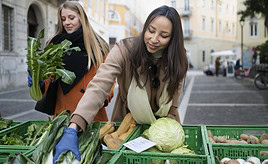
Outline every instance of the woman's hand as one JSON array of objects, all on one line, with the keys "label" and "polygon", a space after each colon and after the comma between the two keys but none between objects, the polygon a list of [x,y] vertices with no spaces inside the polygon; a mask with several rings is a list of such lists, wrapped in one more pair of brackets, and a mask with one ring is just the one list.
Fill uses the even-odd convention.
[{"label": "woman's hand", "polygon": [[[79,131],[73,128],[70,128],[70,127],[72,124],[70,126],[64,130],[64,134],[61,139],[56,146],[55,154],[53,158],[53,164],[56,164],[59,156],[64,152],[69,150],[69,151],[73,152],[77,160],[81,161],[81,155],[79,151],[78,140],[78,135],[77,137],[78,132]],[[75,125],[77,126],[76,123]]]}]

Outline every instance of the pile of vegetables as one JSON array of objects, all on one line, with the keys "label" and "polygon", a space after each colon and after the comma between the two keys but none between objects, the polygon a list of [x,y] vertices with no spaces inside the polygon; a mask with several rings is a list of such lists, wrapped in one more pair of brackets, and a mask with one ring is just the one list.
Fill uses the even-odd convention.
[{"label": "pile of vegetables", "polygon": [[41,125],[42,124],[36,125],[38,124],[31,124],[27,129],[27,133],[22,135],[20,134],[20,130],[22,130],[18,128],[11,133],[9,133],[3,136],[0,140],[1,145],[13,145],[32,146],[37,146],[42,140],[42,135],[46,130],[46,129],[49,125],[51,121],[50,119],[49,121]]},{"label": "pile of vegetables", "polygon": [[[209,129],[207,132],[208,134],[210,144],[211,143],[220,143],[237,144],[261,144],[268,145],[268,135],[265,133],[262,134],[259,138],[253,135],[241,134],[238,139],[236,138],[232,138],[228,139],[224,136],[213,136],[212,132]],[[260,151],[260,156],[268,156],[268,151]]]},{"label": "pile of vegetables", "polygon": [[104,142],[108,148],[109,149],[118,149],[120,146],[129,135],[135,129],[136,125],[135,121],[130,112],[124,118],[119,127],[115,132],[115,124],[109,121],[100,129],[100,139],[103,139]]},{"label": "pile of vegetables", "polygon": [[3,130],[9,127],[10,127],[13,122],[13,120],[11,120],[5,119],[0,117],[0,130]]},{"label": "pile of vegetables", "polygon": [[41,100],[42,98],[42,93],[40,87],[40,80],[45,80],[49,79],[49,78],[52,74],[56,80],[57,79],[61,76],[62,81],[68,84],[72,84],[75,78],[75,74],[72,72],[64,69],[62,59],[62,57],[66,54],[70,55],[70,54],[72,50],[79,51],[80,51],[80,47],[70,47],[72,43],[70,41],[66,40],[65,40],[59,44],[52,45],[54,44],[50,44],[42,50],[41,49],[41,42],[40,42],[44,37],[44,30],[42,30],[37,38],[29,37],[28,37],[27,60],[27,64],[29,71],[29,72],[32,77],[32,85],[30,88],[30,94],[33,99],[37,101]]},{"label": "pile of vegetables", "polygon": [[[260,159],[256,157],[251,156],[253,157],[248,157],[247,160],[240,159],[236,159],[224,158],[220,160],[217,157],[218,162],[221,164],[261,164],[261,163]],[[267,164],[268,162],[268,160],[266,160],[262,162],[262,164]]]},{"label": "pile of vegetables", "polygon": [[[21,153],[15,157],[10,157],[7,162],[9,164],[37,164],[35,163],[41,164],[45,164],[52,163],[53,159],[53,152],[56,145],[62,136],[65,128],[69,125],[70,116],[67,112],[63,112],[55,118],[47,127],[45,132],[42,133],[41,139],[40,143],[34,151],[31,157],[27,157]],[[98,161],[101,157],[101,146],[99,140],[100,122],[95,122],[92,126],[92,128],[88,127],[84,133],[79,133],[78,137],[79,143],[79,148],[81,155],[81,159],[80,163],[84,164],[89,163],[93,163],[93,161]],[[78,162],[75,158],[74,154],[69,151],[61,154],[58,159],[57,163],[73,163]]]}]

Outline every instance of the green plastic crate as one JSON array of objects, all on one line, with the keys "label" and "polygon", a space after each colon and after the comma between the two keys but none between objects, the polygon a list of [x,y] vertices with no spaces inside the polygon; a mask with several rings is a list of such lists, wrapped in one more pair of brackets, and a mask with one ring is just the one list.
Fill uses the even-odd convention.
[{"label": "green plastic crate", "polygon": [[3,134],[5,131],[9,131],[9,129],[14,127],[15,126],[23,123],[24,122],[13,121],[9,127],[5,129],[0,130],[0,136],[2,132]]},{"label": "green plastic crate", "polygon": [[[137,153],[125,147],[121,150],[123,157],[123,163],[121,164],[151,164],[152,160],[175,160],[180,164],[211,164],[211,161],[205,140],[203,137],[202,132],[201,126],[183,125],[183,127],[185,134],[185,144],[187,144],[191,149],[195,151],[196,155],[181,155],[169,153],[159,153],[145,152]],[[129,139],[129,141],[139,137],[144,131],[145,130],[149,128],[149,125],[141,125]]]},{"label": "green plastic crate", "polygon": [[[30,146],[12,145],[0,145],[0,163],[5,162],[9,156],[14,156],[18,153],[23,153],[36,148],[36,146]],[[11,127],[2,131],[1,131],[0,135],[1,139],[4,135],[16,132],[18,131],[18,134],[22,136],[27,133],[27,130],[30,125],[35,124],[39,125],[42,124],[46,123],[48,121],[25,121],[27,122],[18,123],[18,124]]]},{"label": "green plastic crate", "polygon": [[261,134],[266,133],[268,134],[268,126],[238,125],[231,125],[225,126],[218,125],[214,125],[210,126],[204,126],[204,135],[206,139],[206,141],[208,145],[208,149],[212,152],[211,156],[212,160],[215,160],[214,164],[219,162],[216,159],[216,155],[221,160],[222,158],[227,157],[233,159],[238,159],[238,158],[246,160],[248,156],[253,156],[257,157],[262,161],[266,159],[268,159],[268,156],[260,156],[260,152],[263,151],[268,151],[268,145],[258,144],[242,144],[220,143],[209,143],[208,137],[207,130],[210,130],[214,136],[224,136],[228,139],[233,138],[239,139],[241,134],[245,133],[243,134],[253,135],[259,138]]}]

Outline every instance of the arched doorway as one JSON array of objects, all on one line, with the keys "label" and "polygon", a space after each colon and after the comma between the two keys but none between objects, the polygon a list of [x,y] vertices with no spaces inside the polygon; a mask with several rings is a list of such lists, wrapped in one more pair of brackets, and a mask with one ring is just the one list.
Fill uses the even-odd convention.
[{"label": "arched doorway", "polygon": [[44,21],[42,12],[40,6],[36,1],[29,6],[27,14],[27,22],[28,26],[27,29],[27,35],[33,37],[37,37],[37,36],[39,33],[44,27]]},{"label": "arched doorway", "polygon": [[32,4],[29,8],[27,15],[28,31],[27,33],[29,35],[27,36],[36,37],[36,33],[38,24],[36,17],[36,15]]}]

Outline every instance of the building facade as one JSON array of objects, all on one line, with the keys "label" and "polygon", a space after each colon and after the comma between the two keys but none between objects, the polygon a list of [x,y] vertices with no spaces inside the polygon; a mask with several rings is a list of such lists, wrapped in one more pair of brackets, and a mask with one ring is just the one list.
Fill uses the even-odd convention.
[{"label": "building facade", "polygon": [[57,9],[60,4],[65,1],[51,0],[2,0],[0,3],[0,9],[1,17],[0,22],[1,26],[0,31],[0,89],[17,87],[20,86],[27,86],[27,68],[26,59],[27,37],[29,36],[36,37],[41,29],[45,29],[45,36],[44,41],[51,37],[55,33],[57,21],[57,17],[54,16],[57,15]]},{"label": "building facade", "polygon": [[189,60],[194,68],[201,69],[205,66],[213,63],[212,58],[210,54],[215,51],[228,50],[233,49],[237,42],[237,1],[219,0],[179,0],[176,5],[179,13],[180,13],[183,25],[185,45],[187,52]]}]

